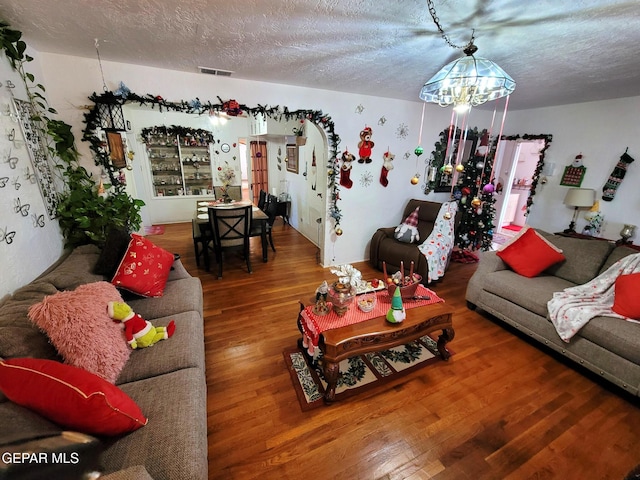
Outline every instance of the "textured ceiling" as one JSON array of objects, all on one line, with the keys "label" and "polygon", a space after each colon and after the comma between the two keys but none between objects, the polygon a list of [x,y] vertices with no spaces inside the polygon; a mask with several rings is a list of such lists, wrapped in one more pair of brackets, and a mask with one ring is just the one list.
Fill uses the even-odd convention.
[{"label": "textured ceiling", "polygon": [[[234,71],[233,77],[418,101],[417,95],[424,82],[446,63],[464,54],[446,45],[430,17],[425,0],[7,0],[0,0],[0,17],[22,32],[28,43],[40,51],[96,58],[95,39],[99,39],[101,59],[192,72],[202,66]],[[510,101],[511,110],[640,95],[640,3],[636,0],[434,0],[438,17],[454,44],[466,44],[474,28],[479,56],[492,59],[518,82]]]}]

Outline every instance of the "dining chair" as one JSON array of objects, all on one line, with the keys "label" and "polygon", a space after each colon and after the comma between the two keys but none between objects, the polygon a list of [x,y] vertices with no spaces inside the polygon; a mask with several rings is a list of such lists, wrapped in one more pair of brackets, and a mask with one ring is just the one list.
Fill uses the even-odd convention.
[{"label": "dining chair", "polygon": [[261,189],[259,193],[258,208],[263,211],[266,203],[267,193],[265,190]]},{"label": "dining chair", "polygon": [[[276,251],[273,240],[272,233],[273,225],[277,216],[277,210],[278,204],[277,197],[269,193],[266,197],[265,204],[263,210],[267,216],[266,225],[267,238],[274,253]],[[252,223],[250,235],[253,236],[261,236],[261,225]]]},{"label": "dining chair", "polygon": [[210,263],[209,258],[209,251],[213,249],[213,233],[210,227],[209,223],[199,223],[196,219],[192,219],[192,232],[195,256],[196,264],[199,268],[200,264],[200,257],[203,256],[206,270],[208,271]]},{"label": "dining chair", "polygon": [[[229,197],[233,200],[237,201],[242,200],[242,186],[233,186],[231,185],[226,187],[227,192]],[[214,186],[214,194],[216,199],[221,199],[223,196],[223,186]]]},{"label": "dining chair", "polygon": [[223,268],[223,253],[230,250],[242,250],[246,263],[248,272],[252,273],[250,258],[250,251],[249,247],[251,215],[251,205],[228,208],[213,207],[209,208],[208,212],[209,218],[209,223],[213,232],[214,253],[218,267],[218,278],[221,279]]}]

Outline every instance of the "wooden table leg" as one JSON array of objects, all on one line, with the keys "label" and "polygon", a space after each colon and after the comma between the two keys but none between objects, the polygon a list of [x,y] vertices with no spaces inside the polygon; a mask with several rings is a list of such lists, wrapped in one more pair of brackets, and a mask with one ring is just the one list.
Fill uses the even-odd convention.
[{"label": "wooden table leg", "polygon": [[327,362],[324,359],[324,375],[327,382],[327,387],[324,395],[324,399],[325,403],[333,403],[335,400],[336,389],[339,372],[339,363]]},{"label": "wooden table leg", "polygon": [[268,259],[268,255],[267,250],[268,252],[267,237],[267,232],[266,221],[262,221],[261,224],[261,239],[263,258],[263,262],[267,263]]},{"label": "wooden table leg", "polygon": [[445,348],[447,343],[454,339],[455,335],[453,328],[447,328],[442,330],[443,333],[438,337],[437,346],[439,352],[443,360],[448,360],[451,356],[449,351]]}]

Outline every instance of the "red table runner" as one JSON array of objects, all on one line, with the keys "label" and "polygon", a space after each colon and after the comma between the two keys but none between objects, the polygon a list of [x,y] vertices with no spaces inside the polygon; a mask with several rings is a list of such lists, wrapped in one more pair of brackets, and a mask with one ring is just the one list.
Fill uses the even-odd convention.
[{"label": "red table runner", "polygon": [[[381,291],[376,292],[376,305],[372,311],[367,313],[360,310],[357,306],[357,297],[343,317],[338,316],[333,310],[325,316],[319,316],[313,313],[313,305],[305,307],[301,313],[302,320],[301,324],[304,331],[303,339],[303,343],[310,355],[314,355],[316,352],[320,336],[324,331],[358,323],[377,317],[386,315],[391,305],[391,299],[386,289]],[[403,299],[403,305],[405,309],[429,305],[445,301],[435,294],[436,293],[420,284],[415,293],[416,296],[429,296],[430,300],[417,300]]]}]

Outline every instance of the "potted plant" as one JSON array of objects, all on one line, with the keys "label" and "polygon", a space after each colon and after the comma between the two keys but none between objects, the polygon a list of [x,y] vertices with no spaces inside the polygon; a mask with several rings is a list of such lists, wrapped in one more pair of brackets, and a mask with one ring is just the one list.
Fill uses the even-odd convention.
[{"label": "potted plant", "polygon": [[293,128],[293,132],[296,137],[295,136],[295,141],[297,146],[302,146],[306,145],[306,141],[307,139],[305,135],[304,134],[304,124],[300,124],[302,125],[299,127],[295,127]]}]

